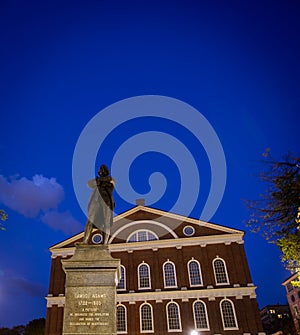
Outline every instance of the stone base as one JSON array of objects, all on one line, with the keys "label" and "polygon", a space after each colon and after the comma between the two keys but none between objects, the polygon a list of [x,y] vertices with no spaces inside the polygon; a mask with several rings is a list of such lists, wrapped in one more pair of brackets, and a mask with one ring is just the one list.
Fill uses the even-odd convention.
[{"label": "stone base", "polygon": [[62,260],[63,268],[66,274],[65,295],[64,320],[63,327],[63,335],[116,335],[116,287],[119,276],[120,261],[111,257],[107,246],[96,246],[77,243],[75,253],[70,259]]}]

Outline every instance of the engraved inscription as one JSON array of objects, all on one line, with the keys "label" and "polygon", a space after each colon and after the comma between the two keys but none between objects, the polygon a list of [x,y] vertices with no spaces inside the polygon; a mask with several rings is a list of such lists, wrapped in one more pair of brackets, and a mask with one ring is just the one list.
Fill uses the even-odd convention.
[{"label": "engraved inscription", "polygon": [[95,290],[99,291],[99,288],[79,288],[68,288],[68,292],[71,303],[66,311],[65,320],[68,331],[68,333],[78,334],[83,332],[86,333],[94,333],[97,326],[99,332],[99,326],[103,329],[110,328],[110,321],[114,312],[113,306],[109,300],[109,294],[105,293],[93,292]]}]

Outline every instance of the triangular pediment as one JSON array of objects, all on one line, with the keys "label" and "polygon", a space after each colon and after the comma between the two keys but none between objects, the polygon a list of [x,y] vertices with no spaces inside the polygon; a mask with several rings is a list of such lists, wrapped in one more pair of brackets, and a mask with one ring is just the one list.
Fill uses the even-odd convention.
[{"label": "triangular pediment", "polygon": [[[194,239],[198,237],[202,239],[206,237],[211,239],[213,236],[234,235],[239,235],[243,237],[244,233],[243,231],[212,223],[153,208],[139,205],[128,210],[114,217],[113,224],[111,228],[111,233],[110,244],[125,243],[130,235],[136,231],[146,230],[152,232],[159,237],[159,240],[182,239]],[[65,248],[73,248],[76,242],[80,242],[83,238],[84,233],[82,232],[57,244],[51,247],[50,250]],[[188,232],[194,234],[185,234]]]}]

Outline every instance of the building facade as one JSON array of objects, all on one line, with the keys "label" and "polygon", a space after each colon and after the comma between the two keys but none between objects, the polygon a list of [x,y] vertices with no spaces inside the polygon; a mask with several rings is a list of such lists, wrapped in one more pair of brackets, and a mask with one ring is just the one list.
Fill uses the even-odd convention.
[{"label": "building facade", "polygon": [[300,335],[300,287],[299,285],[295,285],[292,283],[297,282],[299,283],[299,272],[297,272],[290,276],[282,285],[286,287],[287,298],[290,309],[294,323],[295,328],[296,332],[297,335]]},{"label": "building facade", "polygon": [[294,334],[294,329],[292,320],[289,305],[275,304],[277,305],[268,305],[261,309],[260,314],[264,329],[267,335],[269,334],[273,334],[277,332],[281,332],[281,334]]},{"label": "building facade", "polygon": [[[243,231],[190,218],[151,208],[141,204],[115,217],[109,242],[109,249],[113,257],[121,260],[121,277],[117,289],[117,334],[137,335],[142,334],[182,334],[186,335],[197,334],[217,335],[224,334],[264,334],[255,293],[256,288],[252,282],[244,248]],[[74,255],[75,243],[83,240],[83,232],[50,248],[52,256],[49,291],[47,298],[47,311],[45,335],[62,335],[65,294],[65,275],[60,261]],[[101,242],[101,231],[94,230],[89,243],[96,244]]]}]

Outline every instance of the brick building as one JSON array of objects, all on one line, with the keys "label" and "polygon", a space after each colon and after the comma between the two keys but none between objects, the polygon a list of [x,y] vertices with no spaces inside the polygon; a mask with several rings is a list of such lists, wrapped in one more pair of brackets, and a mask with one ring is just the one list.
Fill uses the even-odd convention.
[{"label": "brick building", "polygon": [[280,331],[284,334],[289,334],[287,333],[293,334],[294,332],[293,324],[289,307],[288,305],[277,304],[275,305],[268,305],[261,309],[260,313],[263,326],[266,334],[273,334]]},{"label": "brick building", "polygon": [[295,282],[299,282],[299,272],[295,272],[297,273],[292,274],[289,278],[284,281],[282,285],[286,287],[287,298],[290,309],[294,323],[295,328],[296,332],[297,335],[300,335],[300,286],[294,285],[292,284]]},{"label": "brick building", "polygon": [[[219,334],[264,334],[255,293],[256,288],[252,282],[243,244],[243,231],[205,222],[152,208],[140,204],[135,207],[115,217],[110,239],[109,246],[112,256],[121,260],[121,279],[117,288],[117,333],[133,335],[152,333],[161,335],[166,334]],[[60,260],[73,256],[76,242],[82,241],[83,232],[73,237],[51,247],[52,261],[49,290],[47,301],[47,311],[45,335],[61,335],[65,297],[65,276]],[[89,243],[95,244],[101,242],[101,231],[94,230]]]}]

